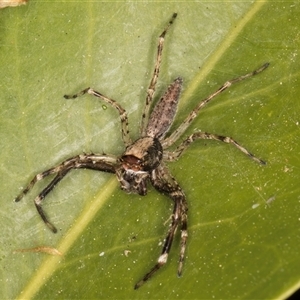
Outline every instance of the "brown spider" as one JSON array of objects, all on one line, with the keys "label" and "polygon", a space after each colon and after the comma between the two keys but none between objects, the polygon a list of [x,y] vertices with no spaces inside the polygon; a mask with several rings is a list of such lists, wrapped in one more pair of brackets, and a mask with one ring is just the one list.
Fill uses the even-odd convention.
[{"label": "brown spider", "polygon": [[212,94],[200,102],[179,127],[169,136],[165,136],[175,117],[178,102],[183,80],[179,77],[175,79],[150,113],[150,107],[155,90],[161,62],[164,39],[167,32],[178,14],[174,13],[166,28],[159,37],[156,61],[151,81],[147,91],[146,102],[142,117],[141,128],[141,137],[133,142],[129,135],[127,113],[117,102],[105,96],[90,87],[72,96],[65,95],[65,99],[72,99],[87,93],[103,100],[119,111],[121,120],[122,132],[122,138],[125,145],[125,152],[120,156],[101,154],[82,154],[68,159],[56,166],[36,175],[15,200],[19,201],[30,191],[34,184],[49,175],[57,174],[51,182],[34,200],[35,205],[39,214],[47,226],[56,234],[57,230],[53,224],[49,221],[44,212],[41,205],[44,198],[69,171],[82,168],[115,173],[122,189],[128,193],[132,192],[144,196],[147,192],[147,183],[150,181],[154,188],[170,197],[175,202],[170,227],[164,242],[161,254],[153,268],[135,285],[135,290],[142,285],[167,262],[168,257],[176,230],[180,224],[181,237],[178,272],[179,277],[182,271],[187,239],[187,203],[184,193],[165,165],[166,161],[173,161],[179,158],[184,150],[196,139],[211,139],[231,144],[257,162],[263,165],[264,161],[256,157],[232,138],[204,132],[195,132],[187,138],[173,151],[167,151],[181,136],[202,108],[212,99],[233,84],[260,73],[268,67],[268,62],[255,71],[228,81]]}]

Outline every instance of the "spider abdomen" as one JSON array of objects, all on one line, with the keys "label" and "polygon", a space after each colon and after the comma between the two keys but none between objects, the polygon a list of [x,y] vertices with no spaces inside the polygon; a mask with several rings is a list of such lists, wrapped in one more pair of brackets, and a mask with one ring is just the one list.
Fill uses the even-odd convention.
[{"label": "spider abdomen", "polygon": [[149,119],[146,131],[148,136],[155,137],[161,139],[164,137],[172,123],[176,114],[177,106],[181,90],[183,81],[181,77],[177,77],[170,85],[164,94],[160,99],[154,108]]}]

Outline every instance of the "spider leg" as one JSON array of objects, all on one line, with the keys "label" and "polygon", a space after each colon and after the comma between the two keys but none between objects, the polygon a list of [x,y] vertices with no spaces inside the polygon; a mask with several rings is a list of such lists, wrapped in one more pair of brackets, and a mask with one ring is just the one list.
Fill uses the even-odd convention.
[{"label": "spider leg", "polygon": [[141,135],[144,136],[146,135],[146,129],[149,117],[150,106],[155,92],[155,89],[159,73],[161,64],[163,47],[164,41],[165,36],[169,28],[173,23],[176,17],[177,17],[177,13],[174,13],[166,28],[164,30],[159,37],[159,41],[157,49],[157,55],[154,69],[152,77],[148,88],[147,91],[146,101],[144,109],[142,116],[141,127]]},{"label": "spider leg", "polygon": [[170,146],[175,142],[177,141],[180,136],[184,133],[190,124],[197,116],[200,110],[214,98],[219,94],[224,91],[231,86],[231,85],[244,80],[248,78],[256,75],[260,73],[266,69],[269,65],[269,63],[265,63],[264,65],[257,69],[247,74],[238,77],[233,79],[226,82],[217,90],[198,104],[187,117],[181,125],[167,138],[163,141],[162,140],[162,145],[164,149],[168,148]]},{"label": "spider leg", "polygon": [[197,132],[191,135],[178,146],[173,152],[167,151],[164,152],[164,159],[168,161],[173,161],[179,158],[185,149],[193,142],[197,139],[209,139],[219,141],[233,145],[242,152],[258,163],[259,163],[265,166],[266,162],[256,157],[245,148],[242,146],[236,141],[230,137],[223,136],[215,134],[212,134],[204,132]]},{"label": "spider leg", "polygon": [[160,192],[167,194],[174,201],[174,205],[171,224],[164,242],[163,248],[157,262],[151,270],[136,284],[134,288],[137,289],[141,286],[153,276],[167,261],[170,250],[172,245],[173,239],[179,224],[181,224],[181,237],[180,250],[178,270],[178,276],[181,276],[188,234],[187,231],[187,204],[184,193],[181,189],[178,184],[168,171],[165,166],[160,165],[159,167],[152,172],[151,178],[151,182],[154,187]]},{"label": "spider leg", "polygon": [[57,230],[53,224],[49,222],[43,210],[41,205],[44,198],[51,192],[58,182],[60,182],[67,174],[67,173],[73,169],[83,168],[112,173],[115,173],[116,168],[118,164],[117,160],[114,156],[102,155],[86,154],[82,154],[84,155],[79,155],[66,160],[59,165],[36,175],[24,189],[21,193],[15,200],[15,203],[19,201],[31,190],[35,183],[41,180],[50,175],[57,174],[54,178],[39,194],[34,201],[36,207],[39,214],[45,223],[50,229],[50,230],[56,234]]},{"label": "spider leg", "polygon": [[122,108],[122,106],[112,99],[107,97],[100,93],[89,87],[76,94],[72,95],[64,95],[65,100],[66,99],[74,99],[87,93],[88,94],[92,95],[101,99],[116,109],[119,113],[121,121],[122,134],[122,138],[125,145],[125,146],[129,146],[132,142],[130,136],[129,137],[128,120],[126,110]]},{"label": "spider leg", "polygon": [[35,206],[39,214],[44,222],[53,233],[56,233],[57,231],[56,227],[49,221],[44,212],[41,205],[42,203],[42,201],[51,190],[53,190],[53,189],[57,183],[61,181],[62,179],[71,169],[67,169],[65,170],[61,170],[50,183],[42,191],[34,200]]}]

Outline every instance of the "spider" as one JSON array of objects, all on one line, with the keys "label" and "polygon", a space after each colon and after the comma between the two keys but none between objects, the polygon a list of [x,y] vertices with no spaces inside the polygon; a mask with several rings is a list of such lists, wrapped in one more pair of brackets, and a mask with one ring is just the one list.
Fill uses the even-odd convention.
[{"label": "spider", "polygon": [[56,233],[57,229],[47,218],[42,208],[42,203],[47,194],[73,169],[91,169],[115,174],[120,184],[121,189],[129,193],[136,193],[143,196],[147,194],[147,185],[149,181],[157,191],[168,196],[173,200],[174,206],[169,229],[163,244],[162,251],[155,265],[141,280],[137,282],[134,288],[138,288],[151,278],[160,268],[166,264],[176,230],[180,226],[181,236],[178,270],[178,277],[182,274],[183,265],[188,235],[187,226],[187,214],[188,208],[185,194],[166,166],[166,162],[177,160],[191,143],[198,139],[209,139],[231,144],[259,164],[264,165],[264,161],[256,157],[236,141],[230,137],[204,132],[195,132],[184,140],[173,150],[167,150],[175,144],[198,114],[201,109],[215,97],[233,84],[260,73],[268,67],[269,62],[252,72],[225,82],[222,86],[209,96],[201,101],[191,112],[177,129],[167,137],[166,136],[175,116],[183,81],[181,77],[176,78],[170,85],[150,113],[150,108],[154,95],[160,68],[165,37],[178,14],[174,13],[168,24],[159,37],[156,59],[153,74],[147,91],[145,107],[142,116],[140,137],[133,142],[129,135],[127,114],[120,104],[89,87],[74,95],[64,95],[65,99],[74,99],[85,94],[89,94],[99,98],[117,110],[121,118],[122,137],[125,147],[124,153],[119,156],[100,154],[83,154],[72,157],[64,161],[60,164],[36,175],[14,201],[18,202],[25,196],[37,182],[50,175],[56,175],[52,181],[46,186],[34,200],[35,207],[42,219],[52,232]]}]

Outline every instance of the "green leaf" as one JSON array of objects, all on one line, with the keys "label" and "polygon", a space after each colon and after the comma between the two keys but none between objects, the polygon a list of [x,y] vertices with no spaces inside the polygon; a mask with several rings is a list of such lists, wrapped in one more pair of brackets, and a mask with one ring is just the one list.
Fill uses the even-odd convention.
[{"label": "green leaf", "polygon": [[[69,1],[45,2],[31,1],[25,6],[1,9],[0,54],[1,98],[0,138],[1,142],[1,267],[1,298],[71,299],[92,298],[166,299],[225,298],[232,299],[285,298],[300,286],[299,227],[299,110],[299,19],[300,9],[298,1],[264,2],[105,2],[95,1],[77,2]],[[66,101],[62,95],[75,93],[89,86],[118,101],[128,112],[132,139],[138,138],[141,114],[155,59],[158,37],[175,11],[179,15],[166,37],[162,66],[157,89],[156,100],[176,76],[184,77],[184,87],[176,119],[171,131],[177,127],[196,104],[228,80],[251,71],[270,61],[270,67],[262,73],[233,86],[206,106],[187,131],[185,136],[199,130],[233,137],[257,156],[267,161],[266,167],[258,165],[232,146],[214,141],[195,141],[178,161],[169,164],[170,170],[185,192],[189,206],[189,235],[186,261],[182,278],[176,276],[180,240],[177,233],[167,264],[143,287],[134,292],[133,285],[152,267],[159,256],[172,211],[172,202],[149,186],[148,196],[129,195],[119,190],[118,183],[113,175],[84,170],[71,172],[47,197],[43,207],[49,218],[60,230],[56,235],[51,233],[39,217],[32,201],[50,179],[42,180],[19,204],[12,201],[34,175],[72,156],[85,152],[120,154],[124,151],[117,112],[97,99],[88,96]],[[17,252],[42,246],[58,249],[64,256],[55,256],[40,252]]]}]

